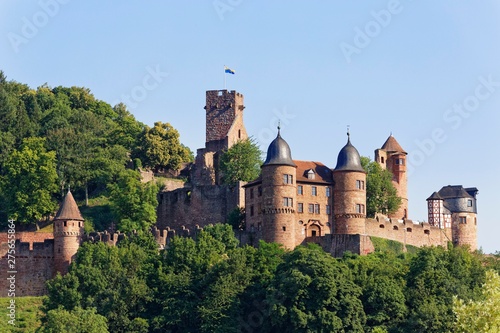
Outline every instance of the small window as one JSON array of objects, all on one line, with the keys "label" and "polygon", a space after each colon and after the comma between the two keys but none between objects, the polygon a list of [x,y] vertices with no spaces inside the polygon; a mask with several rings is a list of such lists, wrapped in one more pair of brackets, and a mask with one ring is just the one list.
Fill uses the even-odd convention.
[{"label": "small window", "polygon": [[381,159],[381,163],[385,163],[384,158],[382,155]]},{"label": "small window", "polygon": [[299,220],[298,223],[299,225],[303,225],[303,221],[301,220]]},{"label": "small window", "polygon": [[307,175],[307,179],[315,179],[315,174],[313,170],[311,168],[309,171],[308,169]]},{"label": "small window", "polygon": [[315,214],[319,214],[320,212],[320,205],[318,204],[314,204],[314,212]]},{"label": "small window", "polygon": [[459,223],[461,224],[465,224],[467,223],[466,218],[465,216],[460,216],[459,219]]},{"label": "small window", "polygon": [[284,184],[293,184],[293,176],[289,174],[284,174],[283,176]]},{"label": "small window", "polygon": [[470,207],[472,207],[472,200],[469,199],[467,202],[467,206]]},{"label": "small window", "polygon": [[428,234],[430,234],[430,230],[424,230],[424,234],[430,235]]},{"label": "small window", "polygon": [[398,226],[393,226],[393,230],[399,230]]},{"label": "small window", "polygon": [[293,207],[293,198],[288,197],[284,197],[286,198],[283,198],[283,203],[285,207]]},{"label": "small window", "polygon": [[254,216],[254,207],[252,204],[250,207],[250,216]]},{"label": "small window", "polygon": [[312,196],[317,196],[317,187],[316,186],[312,186]]},{"label": "small window", "polygon": [[356,204],[356,213],[359,214],[364,214],[365,212],[365,206],[362,204]]},{"label": "small window", "polygon": [[326,187],[326,197],[330,197],[331,195],[331,188],[330,187]]},{"label": "small window", "polygon": [[308,207],[308,212],[310,213],[314,213],[314,204],[309,204]]},{"label": "small window", "polygon": [[327,215],[331,214],[331,206],[330,205],[326,205],[326,214],[329,214]]},{"label": "small window", "polygon": [[238,138],[241,139],[241,129],[239,129],[238,132]]},{"label": "small window", "polygon": [[412,232],[412,228],[407,228],[406,231],[408,232]]},{"label": "small window", "polygon": [[380,224],[379,227],[380,228],[385,228],[385,225],[384,224]]},{"label": "small window", "polygon": [[298,203],[298,207],[297,209],[299,213],[303,213],[303,203]]},{"label": "small window", "polygon": [[258,195],[259,197],[262,196],[262,188],[260,185],[258,188]]},{"label": "small window", "polygon": [[359,189],[364,190],[365,188],[365,182],[361,180],[356,180],[356,189]]},{"label": "small window", "polygon": [[398,165],[404,165],[405,163],[404,164],[404,159],[402,158],[398,158],[396,159],[395,160],[395,164]]},{"label": "small window", "polygon": [[313,237],[317,236],[317,231],[316,230],[312,230],[311,232],[311,236]]},{"label": "small window", "polygon": [[258,229],[259,232],[262,228],[262,223],[258,223],[257,229]]},{"label": "small window", "polygon": [[251,189],[250,190],[250,199],[253,199],[254,197],[254,192],[253,188]]},{"label": "small window", "polygon": [[303,187],[302,185],[298,185],[297,187],[297,191],[298,195],[303,195]]},{"label": "small window", "polygon": [[286,231],[286,226],[283,226],[282,229],[284,231]]}]

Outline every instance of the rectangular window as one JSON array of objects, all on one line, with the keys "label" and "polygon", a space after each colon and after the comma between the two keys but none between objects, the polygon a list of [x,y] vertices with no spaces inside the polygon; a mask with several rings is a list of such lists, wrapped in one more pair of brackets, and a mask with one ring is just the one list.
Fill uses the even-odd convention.
[{"label": "rectangular window", "polygon": [[297,187],[297,191],[298,195],[303,195],[303,187],[302,185],[298,185]]},{"label": "rectangular window", "polygon": [[462,224],[466,224],[466,217],[461,216],[460,218],[459,216],[459,223]]},{"label": "rectangular window", "polygon": [[330,197],[331,195],[331,191],[330,187],[326,187],[326,197]]},{"label": "rectangular window", "polygon": [[308,212],[310,213],[314,213],[314,204],[309,204],[308,207]]},{"label": "rectangular window", "polygon": [[316,186],[312,186],[312,196],[317,196],[317,187]]},{"label": "rectangular window", "polygon": [[326,214],[329,214],[327,215],[331,214],[331,206],[330,205],[326,205]]},{"label": "rectangular window", "polygon": [[469,199],[467,203],[468,208],[469,207],[472,207],[472,200]]},{"label": "rectangular window", "polygon": [[298,208],[297,209],[299,213],[302,213],[303,211],[303,203],[298,203]]},{"label": "rectangular window", "polygon": [[284,174],[283,176],[284,184],[293,184],[293,176],[288,174]]},{"label": "rectangular window", "polygon": [[356,204],[356,213],[360,214],[364,214],[365,212],[365,206],[362,204]]},{"label": "rectangular window", "polygon": [[254,206],[252,206],[254,205],[250,206],[250,216],[254,216]]},{"label": "rectangular window", "polygon": [[361,180],[356,180],[356,189],[359,189],[364,190],[365,188],[365,182]]},{"label": "rectangular window", "polygon": [[398,165],[404,165],[404,160],[403,158],[399,158],[395,160],[395,164]]},{"label": "rectangular window", "polygon": [[314,212],[315,214],[319,214],[320,212],[320,206],[319,204],[315,204],[314,207]]},{"label": "rectangular window", "polygon": [[254,189],[252,189],[254,188],[250,189],[250,199],[253,199],[254,197]]},{"label": "rectangular window", "polygon": [[292,207],[293,205],[293,198],[287,197],[282,198],[284,199],[283,202],[285,207]]}]

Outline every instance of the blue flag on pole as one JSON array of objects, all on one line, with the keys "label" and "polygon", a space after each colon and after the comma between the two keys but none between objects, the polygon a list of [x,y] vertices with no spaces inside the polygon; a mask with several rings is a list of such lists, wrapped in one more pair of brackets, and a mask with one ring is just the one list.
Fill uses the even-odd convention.
[{"label": "blue flag on pole", "polygon": [[235,71],[225,66],[224,67],[225,73],[234,74],[235,74]]}]

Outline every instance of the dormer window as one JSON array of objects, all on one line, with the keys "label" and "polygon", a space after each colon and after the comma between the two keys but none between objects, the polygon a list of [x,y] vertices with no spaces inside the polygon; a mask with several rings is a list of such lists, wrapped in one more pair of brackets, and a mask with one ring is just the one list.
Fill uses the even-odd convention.
[{"label": "dormer window", "polygon": [[315,179],[315,172],[311,169],[309,169],[306,174],[307,179]]}]

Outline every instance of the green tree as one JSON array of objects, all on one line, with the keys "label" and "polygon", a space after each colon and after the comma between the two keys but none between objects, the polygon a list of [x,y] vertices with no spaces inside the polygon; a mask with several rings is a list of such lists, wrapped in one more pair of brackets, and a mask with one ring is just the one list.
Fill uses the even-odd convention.
[{"label": "green tree", "polygon": [[269,324],[268,332],[363,332],[363,326],[366,320],[362,304],[360,300],[361,290],[354,282],[346,266],[316,245],[312,244],[307,247],[300,246],[285,256],[284,262],[278,268],[269,291],[268,300],[270,307]]},{"label": "green tree", "polygon": [[22,223],[36,223],[44,217],[54,212],[56,205],[53,195],[57,192],[57,178],[55,158],[55,152],[47,152],[44,145],[45,140],[41,138],[29,138],[24,140],[19,150],[14,150],[3,163],[2,170],[3,173],[0,179],[0,183],[3,200],[3,209],[9,217],[14,219]]},{"label": "green tree", "polygon": [[460,333],[487,333],[500,332],[500,277],[497,272],[489,269],[486,273],[486,281],[481,290],[482,298],[477,301],[465,301],[454,296],[453,301],[453,311],[456,317],[456,321],[454,327],[453,332]]},{"label": "green tree", "polygon": [[96,313],[96,308],[84,309],[77,307],[70,311],[60,308],[48,311],[44,325],[36,331],[40,333],[105,333],[109,332],[106,318]]},{"label": "green tree", "polygon": [[257,178],[260,173],[260,166],[262,165],[261,152],[258,146],[253,139],[240,140],[222,154],[220,167],[223,174],[223,182],[227,184],[233,184],[238,181],[251,181]]},{"label": "green tree", "polygon": [[158,204],[157,197],[159,189],[159,185],[153,182],[145,183],[141,182],[139,172],[127,169],[122,171],[119,175],[115,183],[111,183],[107,186],[110,192],[111,207],[115,215],[118,222],[118,228],[120,231],[127,232],[134,230],[145,230],[152,226],[156,221],[156,208]]},{"label": "green tree", "polygon": [[151,168],[157,171],[163,169],[177,170],[183,162],[189,162],[193,160],[193,154],[188,148],[180,143],[178,131],[168,123],[156,122],[153,128],[146,127],[140,138],[140,146],[135,154],[142,160],[143,165]]},{"label": "green tree", "polygon": [[361,157],[361,162],[363,167],[367,173],[366,187],[367,203],[367,216],[374,217],[376,213],[390,214],[397,211],[401,204],[401,198],[397,196],[397,191],[392,182],[392,175],[389,170],[385,170],[377,163],[371,160],[367,157]]},{"label": "green tree", "polygon": [[407,318],[401,327],[407,332],[449,332],[453,327],[454,322],[453,303],[453,296],[466,300],[477,300],[480,296],[481,287],[485,280],[485,269],[477,257],[465,248],[459,247],[453,247],[446,249],[439,247],[421,248],[410,262],[409,270],[407,274],[405,294],[409,311]]}]

